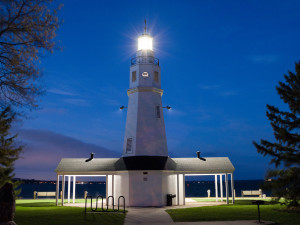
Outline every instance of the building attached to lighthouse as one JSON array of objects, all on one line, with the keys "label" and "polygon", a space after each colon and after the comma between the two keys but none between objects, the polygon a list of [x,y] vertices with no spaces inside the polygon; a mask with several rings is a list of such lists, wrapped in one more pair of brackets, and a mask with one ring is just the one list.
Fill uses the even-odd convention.
[{"label": "building attached to lighthouse", "polygon": [[[82,158],[62,158],[56,170],[57,176],[57,187],[56,204],[58,204],[59,181],[62,176],[62,205],[64,204],[65,192],[65,186],[66,176],[68,179],[68,202],[70,202],[70,184],[73,178],[73,202],[75,202],[76,184],[76,176],[106,176],[106,198],[112,196],[117,200],[121,195],[125,197],[127,206],[152,206],[159,207],[167,205],[167,195],[173,194],[173,204],[180,205],[185,205],[185,177],[190,175],[205,176],[215,176],[215,185],[216,201],[220,195],[223,200],[223,179],[225,182],[225,196],[228,203],[229,201],[228,175],[231,174],[231,193],[233,193],[233,172],[235,170],[228,157],[200,158],[169,158],[168,152],[164,120],[162,102],[163,91],[161,88],[161,73],[159,59],[155,58],[153,47],[153,38],[147,33],[145,28],[144,32],[138,39],[138,46],[136,55],[131,61],[129,77],[129,89],[127,90],[128,100],[127,115],[122,157],[120,158],[96,158],[89,160]],[[234,202],[234,195],[232,199]]]}]

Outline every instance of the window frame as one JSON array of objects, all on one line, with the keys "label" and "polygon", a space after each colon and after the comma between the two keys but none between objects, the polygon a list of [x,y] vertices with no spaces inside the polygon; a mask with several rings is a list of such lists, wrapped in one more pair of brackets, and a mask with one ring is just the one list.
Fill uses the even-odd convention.
[{"label": "window frame", "polygon": [[137,78],[136,75],[136,71],[132,71],[132,76],[131,79],[132,77],[131,81],[133,82],[136,82]]},{"label": "window frame", "polygon": [[155,110],[155,115],[157,119],[160,119],[161,117],[161,109],[160,105],[156,105]]},{"label": "window frame", "polygon": [[[128,137],[130,138],[127,138],[126,142],[126,146],[125,151],[127,153],[132,153],[133,151],[133,137]],[[129,140],[131,143],[130,144],[130,148],[128,148],[129,146]]]}]

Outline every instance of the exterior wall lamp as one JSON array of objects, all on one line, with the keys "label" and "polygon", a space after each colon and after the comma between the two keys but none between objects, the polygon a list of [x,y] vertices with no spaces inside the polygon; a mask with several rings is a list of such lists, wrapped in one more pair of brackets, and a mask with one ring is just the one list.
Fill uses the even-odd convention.
[{"label": "exterior wall lamp", "polygon": [[201,157],[200,156],[201,152],[199,151],[195,152],[197,153],[197,157],[201,160],[206,161],[206,159]]},{"label": "exterior wall lamp", "polygon": [[168,105],[164,107],[161,108],[167,108],[165,109],[170,110],[172,107]]},{"label": "exterior wall lamp", "polygon": [[124,108],[128,108],[129,107],[122,106],[118,109],[123,110]]}]

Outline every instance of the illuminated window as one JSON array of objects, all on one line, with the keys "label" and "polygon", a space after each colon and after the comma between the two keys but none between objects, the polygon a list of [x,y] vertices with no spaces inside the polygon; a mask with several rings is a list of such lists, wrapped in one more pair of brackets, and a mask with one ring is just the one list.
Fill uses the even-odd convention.
[{"label": "illuminated window", "polygon": [[126,153],[128,153],[132,152],[132,143],[133,139],[131,138],[127,138]]},{"label": "illuminated window", "polygon": [[154,80],[155,82],[159,82],[159,78],[158,73],[156,70],[154,73]]},{"label": "illuminated window", "polygon": [[136,80],[136,71],[133,71],[132,74],[132,82],[135,82]]},{"label": "illuminated window", "polygon": [[142,77],[146,77],[145,78],[149,76],[148,72],[143,72],[142,75]]},{"label": "illuminated window", "polygon": [[156,118],[160,118],[160,106],[156,106]]}]

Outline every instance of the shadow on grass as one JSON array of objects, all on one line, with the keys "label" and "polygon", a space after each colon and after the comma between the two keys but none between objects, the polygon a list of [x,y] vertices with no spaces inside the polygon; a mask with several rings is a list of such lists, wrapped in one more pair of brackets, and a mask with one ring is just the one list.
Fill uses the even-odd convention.
[{"label": "shadow on grass", "polygon": [[[254,205],[252,204],[253,200],[235,200],[234,206],[235,205]],[[264,201],[264,205],[275,205],[279,203],[280,202],[274,201]]]}]

